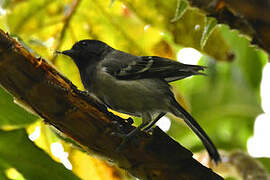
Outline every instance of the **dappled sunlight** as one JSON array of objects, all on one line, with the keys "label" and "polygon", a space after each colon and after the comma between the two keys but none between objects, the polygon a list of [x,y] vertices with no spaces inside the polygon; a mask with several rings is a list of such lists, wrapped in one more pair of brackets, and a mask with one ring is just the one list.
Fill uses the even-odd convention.
[{"label": "dappled sunlight", "polygon": [[247,145],[249,154],[254,157],[270,157],[270,143],[267,142],[269,142],[270,134],[269,128],[270,126],[270,118],[269,114],[266,113],[258,116],[255,122],[254,129],[254,136],[253,136],[248,140]]},{"label": "dappled sunlight", "polygon": [[264,67],[261,85],[261,99],[262,107],[264,111],[264,113],[258,116],[255,121],[254,128],[254,135],[248,140],[247,145],[249,154],[255,157],[270,157],[270,145],[269,141],[270,137],[270,130],[269,132],[270,124],[270,88],[269,84],[270,74],[270,65],[269,63]]},{"label": "dappled sunlight", "polygon": [[62,144],[58,142],[54,143],[52,143],[51,146],[51,151],[54,156],[60,159],[61,162],[67,169],[72,170],[72,165],[69,160],[68,158],[69,154],[66,152],[64,152],[64,149]]},{"label": "dappled sunlight", "polygon": [[36,126],[34,132],[29,135],[29,139],[32,141],[34,141],[40,137],[40,126]]},{"label": "dappled sunlight", "polygon": [[19,180],[24,180],[25,179],[21,173],[19,172],[14,168],[9,168],[5,170],[6,177],[7,176],[10,180],[14,179]]},{"label": "dappled sunlight", "polygon": [[181,48],[177,54],[177,60],[182,63],[186,64],[190,64],[197,65],[198,63],[198,62],[202,56],[202,54],[198,51],[196,49],[190,48],[182,48],[182,50]]},{"label": "dappled sunlight", "polygon": [[159,127],[159,128],[165,132],[169,131],[169,130],[171,126],[171,121],[168,117],[164,116],[155,124]]}]

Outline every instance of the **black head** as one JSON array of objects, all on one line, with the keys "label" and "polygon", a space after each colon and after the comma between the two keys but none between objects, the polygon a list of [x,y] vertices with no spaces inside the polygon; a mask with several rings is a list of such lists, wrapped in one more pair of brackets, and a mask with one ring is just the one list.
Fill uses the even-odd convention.
[{"label": "black head", "polygon": [[105,55],[113,50],[113,48],[112,48],[103,42],[102,41],[94,40],[82,40],[74,44],[70,50],[68,50],[60,52],[61,53],[70,56],[74,61],[77,65],[78,67],[87,65],[91,62],[93,63],[98,61],[104,58]]}]

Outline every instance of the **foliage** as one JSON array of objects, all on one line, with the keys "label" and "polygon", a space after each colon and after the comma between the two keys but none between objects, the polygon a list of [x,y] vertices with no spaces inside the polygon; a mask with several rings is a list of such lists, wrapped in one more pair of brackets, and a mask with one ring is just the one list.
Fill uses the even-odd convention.
[{"label": "foliage", "polygon": [[19,105],[14,104],[12,96],[10,95],[5,91],[1,88],[0,89],[0,100],[1,98],[0,105],[1,109],[0,110],[0,127],[3,129],[9,129],[23,127],[28,125],[36,121],[38,119],[35,116],[26,112],[25,111],[25,110],[18,106]]},{"label": "foliage", "polygon": [[21,129],[19,130],[15,130],[4,132],[6,131],[0,131],[0,152],[1,160],[5,162],[10,167],[16,168],[20,172],[21,172],[26,179],[60,179],[66,179],[75,180],[79,179],[70,172],[65,169],[63,165],[55,162],[45,153],[40,149],[35,146],[28,138],[25,130]]},{"label": "foliage", "polygon": [[[45,58],[50,61],[79,88],[83,89],[78,72],[73,63],[65,57],[55,55],[54,51],[68,49],[75,42],[82,39],[99,39],[118,49],[138,55],[157,55],[175,59],[178,51],[184,47],[193,47],[204,54],[199,63],[208,66],[207,77],[199,76],[172,83],[176,91],[183,97],[182,104],[187,107],[213,140],[218,148],[230,151],[234,149],[241,149],[245,151],[248,138],[252,135],[254,120],[262,111],[260,104],[260,84],[263,67],[267,60],[265,53],[255,47],[251,47],[248,38],[240,35],[237,31],[233,31],[223,25],[216,25],[215,19],[207,18],[197,9],[189,8],[185,1],[177,0],[165,1],[161,0],[153,1],[138,1],[123,0],[119,1],[85,0],[54,0],[5,0],[0,2],[0,28],[5,30],[22,42],[32,52]],[[17,175],[14,179],[130,179],[128,175],[117,168],[95,158],[89,157],[60,139],[34,115],[27,112],[14,103],[11,96],[0,87],[0,179],[10,179],[13,174]],[[203,149],[202,145],[195,135],[178,120],[173,120],[172,125],[168,133],[186,147],[195,152]],[[60,141],[64,146],[64,150],[69,153],[70,160],[73,166],[73,174],[57,162],[61,161],[52,154],[50,144]],[[27,138],[26,129],[29,135],[34,131],[36,127],[40,128],[41,136],[33,142]],[[269,171],[269,159],[265,158],[265,165]],[[17,169],[12,173],[6,173],[10,169]]]}]

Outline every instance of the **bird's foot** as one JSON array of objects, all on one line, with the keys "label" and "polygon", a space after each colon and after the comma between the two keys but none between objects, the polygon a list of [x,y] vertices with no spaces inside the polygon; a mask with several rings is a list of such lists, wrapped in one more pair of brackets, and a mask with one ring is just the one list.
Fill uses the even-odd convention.
[{"label": "bird's foot", "polygon": [[119,152],[123,150],[129,143],[134,141],[136,138],[138,130],[136,129],[132,130],[130,133],[126,134],[125,134],[113,132],[113,136],[114,135],[122,138],[122,142],[120,144],[116,149],[116,152]]},{"label": "bird's foot", "polygon": [[116,152],[120,152],[125,149],[130,142],[134,142],[132,141],[135,140],[136,135],[134,135],[136,134],[132,135],[126,134],[128,135],[122,135],[123,139],[119,146],[116,148]]},{"label": "bird's foot", "polygon": [[153,133],[153,131],[155,127],[151,127],[151,128],[144,129],[143,131],[148,134],[151,133],[149,134]]},{"label": "bird's foot", "polygon": [[121,137],[124,135],[126,135],[127,132],[126,131],[124,124],[118,121],[111,121],[110,123],[114,130],[114,132],[112,132],[112,136],[113,135]]}]

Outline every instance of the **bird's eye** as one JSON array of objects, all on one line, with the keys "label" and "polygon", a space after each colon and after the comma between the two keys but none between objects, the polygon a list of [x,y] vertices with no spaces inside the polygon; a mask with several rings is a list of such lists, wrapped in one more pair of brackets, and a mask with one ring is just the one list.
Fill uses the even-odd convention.
[{"label": "bird's eye", "polygon": [[83,41],[84,42],[81,42],[82,47],[83,46],[87,46],[87,43]]}]

